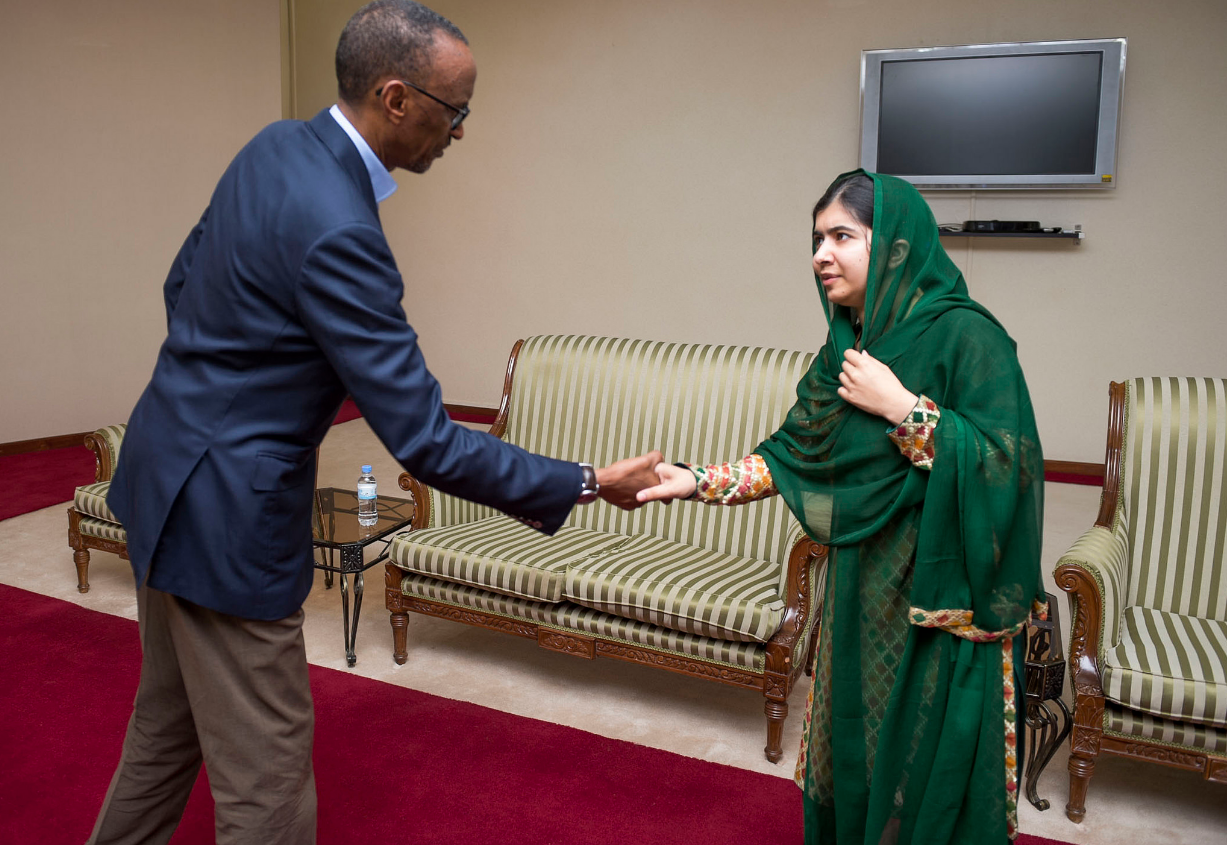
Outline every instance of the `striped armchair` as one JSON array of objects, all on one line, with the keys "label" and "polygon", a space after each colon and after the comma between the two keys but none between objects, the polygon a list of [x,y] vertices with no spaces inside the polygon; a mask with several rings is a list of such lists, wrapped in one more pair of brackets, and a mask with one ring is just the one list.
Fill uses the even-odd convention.
[{"label": "striped armchair", "polygon": [[[789,691],[806,662],[806,648],[814,623],[814,598],[825,549],[807,539],[779,497],[735,509],[680,503],[625,512],[602,501],[575,508],[564,527],[551,539],[491,510],[432,491],[405,473],[400,481],[420,505],[415,528],[391,542],[385,582],[397,663],[406,662],[408,610],[537,639],[539,646],[590,659],[600,656],[641,663],[762,692],[768,721],[767,758],[778,762]],[[541,336],[518,342],[512,352],[499,411],[492,433],[527,449],[559,458],[605,464],[659,447],[670,460],[713,462],[741,458],[778,427],[795,399],[795,387],[813,355],[760,348],[682,344],[580,336]]]},{"label": "striped armchair", "polygon": [[107,505],[106,497],[117,462],[122,441],[127,427],[125,423],[101,428],[85,437],[85,445],[95,453],[95,483],[76,488],[73,504],[68,510],[69,526],[68,536],[77,574],[79,592],[84,593],[89,591],[88,572],[91,548],[112,552],[127,560],[126,531]]},{"label": "striped armchair", "polygon": [[1190,378],[1142,378],[1111,384],[1106,473],[1097,521],[1058,562],[1055,582],[1072,596],[1074,619],[1069,653],[1076,712],[1071,738],[1069,818],[1078,823],[1085,815],[1085,798],[1097,755],[1113,754],[1199,772],[1205,779],[1227,784],[1227,516],[1227,380]]}]

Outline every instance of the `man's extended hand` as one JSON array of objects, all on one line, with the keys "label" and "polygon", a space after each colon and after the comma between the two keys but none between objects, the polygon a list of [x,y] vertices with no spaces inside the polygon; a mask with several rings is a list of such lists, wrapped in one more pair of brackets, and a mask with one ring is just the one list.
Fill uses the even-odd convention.
[{"label": "man's extended hand", "polygon": [[633,510],[642,505],[635,497],[639,490],[656,485],[660,482],[653,468],[664,460],[662,454],[656,449],[647,454],[618,461],[606,467],[596,469],[597,481],[600,487],[599,497],[622,509]]}]

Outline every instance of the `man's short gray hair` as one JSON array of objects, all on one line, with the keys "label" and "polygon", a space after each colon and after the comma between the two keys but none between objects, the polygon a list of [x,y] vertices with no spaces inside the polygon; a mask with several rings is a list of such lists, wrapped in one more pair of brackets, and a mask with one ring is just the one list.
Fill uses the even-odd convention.
[{"label": "man's short gray hair", "polygon": [[358,105],[379,79],[390,76],[421,83],[430,66],[430,52],[436,33],[440,32],[465,44],[468,40],[452,22],[432,10],[412,0],[376,0],[360,8],[347,23],[339,39],[335,58],[339,97],[345,102],[354,105]]}]

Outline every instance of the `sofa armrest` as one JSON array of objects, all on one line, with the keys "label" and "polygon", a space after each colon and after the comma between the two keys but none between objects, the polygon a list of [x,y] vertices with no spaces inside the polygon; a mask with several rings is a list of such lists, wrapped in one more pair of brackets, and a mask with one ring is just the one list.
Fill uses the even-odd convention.
[{"label": "sofa armrest", "polygon": [[95,483],[112,480],[117,463],[120,449],[127,427],[125,423],[105,427],[85,436],[83,444],[95,454]]},{"label": "sofa armrest", "polygon": [[787,564],[787,576],[784,597],[786,603],[783,619],[780,628],[767,644],[765,671],[785,676],[790,675],[804,658],[804,635],[811,625],[818,601],[811,601],[827,552],[827,547],[815,542],[798,530],[799,536],[792,545]]},{"label": "sofa armrest", "polygon": [[398,479],[398,483],[401,489],[410,492],[414,502],[414,511],[412,521],[406,531],[413,531],[422,529],[430,525],[432,502],[432,489],[407,472],[402,472]]},{"label": "sofa armrest", "polygon": [[1085,532],[1059,560],[1054,575],[1057,586],[1072,595],[1073,612],[1069,653],[1071,678],[1077,691],[1102,696],[1101,667],[1105,652],[1117,644],[1124,603],[1127,597],[1129,569],[1129,546],[1123,514],[1118,513],[1112,528],[1097,525]]}]

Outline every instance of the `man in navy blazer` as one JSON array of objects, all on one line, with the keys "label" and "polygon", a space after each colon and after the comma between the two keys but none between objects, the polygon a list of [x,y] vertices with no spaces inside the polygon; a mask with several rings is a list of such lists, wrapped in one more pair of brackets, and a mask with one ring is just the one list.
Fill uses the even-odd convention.
[{"label": "man in navy blazer", "polygon": [[497,508],[551,534],[578,501],[600,497],[633,508],[635,491],[655,483],[656,453],[599,470],[536,455],[451,423],[401,306],[403,284],[381,227],[377,203],[396,189],[388,171],[398,167],[421,174],[463,130],[477,71],[463,34],[444,18],[408,0],[378,0],[354,14],[336,51],[340,102],[308,122],[282,121],[262,130],[233,160],[173,263],[164,289],[169,329],[150,382],[133,411],[107,502],[127,529],[127,544],[138,588],[143,656],[141,683],[121,759],[91,842],[162,842],[172,834],[203,759],[207,763],[216,805],[218,842],[314,842],[315,798],[310,756],[313,719],[301,631],[303,602],[312,585],[311,513],[317,448],[347,392],[391,453],[418,478],[443,491]]}]

